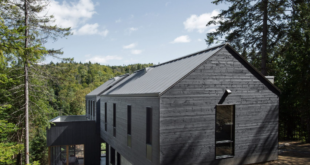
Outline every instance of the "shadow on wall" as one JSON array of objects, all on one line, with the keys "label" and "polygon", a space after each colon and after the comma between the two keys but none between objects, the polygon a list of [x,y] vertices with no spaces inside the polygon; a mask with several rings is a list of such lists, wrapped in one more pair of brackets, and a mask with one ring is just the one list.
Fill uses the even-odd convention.
[{"label": "shadow on wall", "polygon": [[[174,138],[170,139],[169,138],[169,142],[165,140],[168,143],[174,143],[168,145],[162,144],[160,153],[161,157],[161,164],[164,165],[232,165],[239,165],[252,163],[259,162],[263,162],[277,159],[278,137],[278,106],[272,106],[269,110],[264,119],[260,124],[253,135],[248,134],[243,131],[241,136],[240,133],[236,132],[236,137],[235,154],[234,158],[223,159],[219,160],[215,160],[215,140],[214,131],[207,131],[205,130],[193,133],[189,132],[183,132]],[[243,138],[247,136],[251,136],[251,139],[242,140],[237,138]],[[190,134],[190,136],[185,143],[183,137],[188,137]],[[277,124],[269,125],[270,121]],[[238,131],[238,127],[236,124],[236,131]],[[205,138],[209,138],[206,143]]]}]

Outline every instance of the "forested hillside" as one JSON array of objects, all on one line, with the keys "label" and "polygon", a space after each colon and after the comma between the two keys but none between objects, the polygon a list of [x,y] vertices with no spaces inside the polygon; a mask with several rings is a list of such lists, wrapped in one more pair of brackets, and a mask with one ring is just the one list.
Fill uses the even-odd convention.
[{"label": "forested hillside", "polygon": [[50,80],[49,85],[49,89],[52,93],[53,97],[53,101],[49,103],[53,108],[57,114],[62,112],[62,115],[81,115],[85,114],[85,95],[87,94],[111,78],[128,73],[131,73],[149,66],[151,66],[154,64],[137,64],[122,66],[110,66],[97,64],[85,63],[77,63],[72,60],[68,62],[56,63],[57,64],[52,63],[48,65],[42,66],[43,67],[51,68],[56,67],[64,70],[60,72],[55,72],[51,74],[57,74],[59,80],[57,81]]},{"label": "forested hillside", "polygon": [[[81,115],[85,114],[85,95],[92,91],[110,78],[127,73],[131,73],[154,64],[135,64],[123,66],[111,66],[88,63],[76,63],[71,59],[67,59],[59,63],[52,63],[44,65],[37,65],[30,73],[31,80],[30,93],[30,105],[31,109],[30,118],[30,148],[31,154],[30,158],[31,162],[38,161],[42,164],[46,164],[47,158],[46,137],[45,127],[46,129],[48,120],[60,115]],[[7,153],[6,160],[10,163],[17,161],[9,158],[23,148],[21,142],[23,132],[21,128],[23,123],[23,105],[17,97],[23,97],[23,90],[15,90],[24,85],[20,79],[22,66],[11,64],[11,67],[4,68],[0,72],[0,101],[1,105],[0,118],[1,122],[7,126],[0,127],[1,132],[0,136],[3,141],[11,140],[6,143],[1,143],[0,149],[0,153]],[[46,72],[45,76],[36,73],[35,71],[42,72]],[[1,158],[5,158],[3,154]]]}]

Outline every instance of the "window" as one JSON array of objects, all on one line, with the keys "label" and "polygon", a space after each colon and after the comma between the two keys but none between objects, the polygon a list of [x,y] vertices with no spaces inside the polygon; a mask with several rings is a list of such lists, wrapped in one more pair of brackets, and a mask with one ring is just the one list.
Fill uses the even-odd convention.
[{"label": "window", "polygon": [[152,108],[149,108],[148,106],[147,110],[146,125],[146,143],[151,145],[152,143]]},{"label": "window", "polygon": [[90,103],[89,105],[89,100],[87,100],[87,118],[89,118],[89,111],[90,107],[89,109]]},{"label": "window", "polygon": [[116,105],[114,102],[113,107],[113,136],[116,137]]},{"label": "window", "polygon": [[235,106],[233,105],[217,105],[216,108],[216,120],[215,137],[216,147],[215,145],[216,159],[220,159],[224,158],[233,157],[234,153],[234,149],[235,129]]},{"label": "window", "polygon": [[92,101],[88,102],[90,103],[90,107],[89,112],[90,110],[90,116],[89,117],[91,121],[92,119]]},{"label": "window", "polygon": [[146,147],[147,153],[147,159],[151,160],[152,158],[152,108],[148,107],[146,109],[146,145],[147,149]]},{"label": "window", "polygon": [[107,131],[107,103],[105,103],[105,114],[104,119],[105,117],[104,121],[105,119],[105,131]]},{"label": "window", "polygon": [[117,165],[121,165],[121,157],[120,153],[117,152]]},{"label": "window", "polygon": [[114,148],[111,147],[110,150],[111,148],[110,152],[111,150],[111,154],[110,154],[111,156],[110,159],[111,157],[110,162],[111,164],[114,165],[115,165],[115,152]]},{"label": "window", "polygon": [[96,108],[95,101],[93,101],[93,120],[96,120],[95,116],[96,118]]},{"label": "window", "polygon": [[130,148],[131,146],[131,105],[128,105],[127,108],[127,144]]},{"label": "window", "polygon": [[78,145],[72,145],[54,146],[50,146],[49,149],[49,164],[51,165],[68,164],[83,165],[84,163],[84,145],[82,144]]},{"label": "window", "polygon": [[90,117],[91,110],[91,107],[90,100],[88,100],[88,117],[90,120],[91,115]]},{"label": "window", "polygon": [[101,143],[101,157],[106,157],[106,143]]}]

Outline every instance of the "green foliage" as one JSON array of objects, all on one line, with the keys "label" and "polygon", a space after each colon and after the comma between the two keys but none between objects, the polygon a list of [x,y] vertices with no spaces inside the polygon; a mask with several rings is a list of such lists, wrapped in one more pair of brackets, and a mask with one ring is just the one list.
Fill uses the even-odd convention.
[{"label": "green foliage", "polygon": [[1,106],[0,107],[0,164],[12,164],[16,161],[13,159],[12,159],[14,155],[16,155],[19,151],[23,149],[23,146],[24,145],[13,142],[9,139],[10,135],[17,131],[18,128],[15,127],[15,124],[11,123],[10,123],[6,120],[8,117],[8,115],[4,111],[11,108],[11,105],[3,105]]},{"label": "green foliage", "polygon": [[[229,4],[228,10],[222,10],[220,14],[216,16],[212,20],[207,23],[207,26],[218,25],[218,26],[215,32],[207,33],[207,37],[206,41],[209,45],[220,40],[228,41],[235,49],[253,65],[257,68],[261,68],[261,58],[263,42],[262,38],[263,34],[263,16],[264,12],[263,8],[265,0],[215,0],[211,2],[217,5],[221,3]],[[267,24],[268,28],[267,43],[267,50],[268,54],[267,65],[268,74],[272,74],[273,67],[272,62],[274,59],[273,49],[280,44],[285,36],[288,27],[286,22],[287,18],[285,11],[288,7],[288,3],[287,0],[272,0],[267,1],[268,9],[268,19]]]},{"label": "green foliage", "polygon": [[47,131],[38,129],[34,132],[37,132],[33,135],[35,136],[31,139],[30,145],[30,149],[31,157],[30,156],[31,162],[36,162],[39,164],[48,164],[48,149],[46,146],[46,132]]},{"label": "green foliage", "polygon": [[[309,63],[310,59],[310,26],[309,22],[310,18],[310,1],[301,1],[295,4],[295,11],[289,24],[290,28],[288,32],[287,42],[278,49],[279,57],[276,64],[277,68],[276,83],[282,91],[282,95],[280,101],[281,105],[280,118],[280,137],[288,139],[303,139],[308,142],[310,142],[310,67]],[[294,137],[293,132],[298,132],[298,137]]]},{"label": "green foliage", "polygon": [[[152,64],[136,64],[125,66],[109,66],[96,64],[86,63],[83,64],[81,63],[62,61],[61,63],[53,64],[49,64],[41,67],[46,69],[50,71],[52,76],[57,76],[61,81],[56,82],[51,80],[49,83],[51,94],[53,96],[52,100],[55,100],[51,104],[56,111],[53,117],[60,115],[70,115],[72,114],[77,115],[81,115],[85,114],[85,95],[101,85],[109,79],[127,73],[131,73],[137,70],[154,65]],[[62,68],[66,69],[60,72],[51,69],[53,65]]]}]

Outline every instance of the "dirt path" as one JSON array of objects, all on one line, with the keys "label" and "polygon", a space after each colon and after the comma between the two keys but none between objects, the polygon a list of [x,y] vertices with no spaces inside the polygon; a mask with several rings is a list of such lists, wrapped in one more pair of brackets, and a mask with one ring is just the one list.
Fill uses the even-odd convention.
[{"label": "dirt path", "polygon": [[298,141],[286,141],[284,142],[279,142],[279,153],[278,160],[274,161],[267,162],[263,163],[253,164],[254,165],[277,165],[275,164],[284,165],[310,165],[310,144],[308,143],[302,143]]}]

